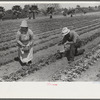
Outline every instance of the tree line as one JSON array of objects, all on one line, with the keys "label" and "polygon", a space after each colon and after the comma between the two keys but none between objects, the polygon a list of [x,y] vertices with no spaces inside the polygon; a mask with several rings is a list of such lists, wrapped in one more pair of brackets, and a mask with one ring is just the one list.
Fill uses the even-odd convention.
[{"label": "tree line", "polygon": [[80,5],[77,5],[76,8],[68,8],[70,9],[65,8],[61,8],[60,9],[59,4],[53,4],[53,6],[47,6],[47,8],[45,4],[44,3],[45,9],[39,9],[38,5],[33,4],[35,5],[25,5],[23,9],[22,8],[21,6],[17,5],[14,6],[10,9],[9,10],[5,10],[5,8],[1,6],[0,7],[0,18],[1,20],[6,19],[15,19],[24,18],[35,19],[38,14],[41,14],[46,16],[49,15],[51,19],[54,13],[62,14],[64,16],[71,15],[72,18],[74,14],[79,12],[80,14],[80,12],[84,14],[88,13],[86,12],[94,11],[98,11],[100,10],[100,6],[90,7],[91,6],[87,7],[80,7]]},{"label": "tree line", "polygon": [[1,20],[6,19],[13,19],[26,18],[28,17],[29,19],[33,18],[34,19],[37,17],[35,16],[42,12],[42,14],[46,15],[49,14],[51,19],[52,17],[52,15],[55,9],[54,7],[46,7],[48,8],[44,11],[45,10],[40,10],[37,5],[31,5],[31,6],[29,5],[25,5],[23,9],[20,7],[22,6],[16,5],[12,7],[13,8],[5,11],[5,8],[1,6],[0,7],[0,18]]}]

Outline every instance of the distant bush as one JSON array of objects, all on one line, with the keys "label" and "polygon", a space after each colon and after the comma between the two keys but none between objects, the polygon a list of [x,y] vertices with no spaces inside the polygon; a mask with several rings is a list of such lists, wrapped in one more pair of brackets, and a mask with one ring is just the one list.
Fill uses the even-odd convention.
[{"label": "distant bush", "polygon": [[[16,19],[16,16],[14,15],[12,10],[7,10],[6,12],[5,10],[5,15],[3,16],[3,20],[10,19]],[[26,18],[27,16],[27,14],[23,9],[21,13],[19,16],[19,18]]]},{"label": "distant bush", "polygon": [[9,10],[5,11],[5,16],[4,14],[3,19],[12,19],[13,15],[12,17],[13,13],[12,10]]}]

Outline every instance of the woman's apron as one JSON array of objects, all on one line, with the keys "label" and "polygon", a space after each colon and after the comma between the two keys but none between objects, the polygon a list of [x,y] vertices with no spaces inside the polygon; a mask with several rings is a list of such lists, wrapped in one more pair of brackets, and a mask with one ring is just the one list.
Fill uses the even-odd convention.
[{"label": "woman's apron", "polygon": [[[23,48],[21,46],[17,46],[19,47],[18,50],[19,57],[21,61],[21,62],[26,63],[27,63],[33,59],[33,46],[32,44],[27,52],[23,51]],[[30,39],[31,37],[29,33],[27,34],[21,34],[20,39],[21,42],[26,45],[30,42]]]}]

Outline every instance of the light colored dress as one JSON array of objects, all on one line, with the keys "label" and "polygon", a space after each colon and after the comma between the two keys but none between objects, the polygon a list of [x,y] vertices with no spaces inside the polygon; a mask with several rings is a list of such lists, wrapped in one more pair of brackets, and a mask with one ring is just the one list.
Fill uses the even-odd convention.
[{"label": "light colored dress", "polygon": [[[27,50],[27,52],[24,51],[22,46],[19,44],[18,45],[18,55],[20,59],[23,63],[26,63],[32,60],[33,58],[33,43],[32,43],[29,48],[29,50]],[[16,37],[17,41],[20,41],[25,45],[29,44],[28,43],[33,41],[34,39],[34,34],[33,33],[29,28],[26,34],[21,34],[20,29],[17,33],[17,39]]]}]

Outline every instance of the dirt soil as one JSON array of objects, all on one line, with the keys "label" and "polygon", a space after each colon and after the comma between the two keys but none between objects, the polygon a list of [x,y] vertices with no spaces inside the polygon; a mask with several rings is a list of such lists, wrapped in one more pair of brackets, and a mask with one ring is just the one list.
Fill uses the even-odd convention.
[{"label": "dirt soil", "polygon": [[[61,69],[60,66],[62,66],[62,68],[65,68],[66,64],[68,67],[67,61],[66,63],[66,58],[63,58],[63,61],[58,61],[56,64],[55,66],[55,63],[51,65],[53,66],[49,66],[40,70],[41,71],[37,71],[37,72],[26,77],[20,80],[17,81],[24,81],[22,82],[29,81],[50,81],[51,77],[52,79],[52,73],[53,75],[56,71]],[[77,78],[73,80],[77,82],[82,82],[86,81],[87,82],[96,81],[100,81],[100,59],[96,64],[92,66],[87,70],[85,72],[81,72],[83,73]],[[61,81],[56,81],[59,82]]]},{"label": "dirt soil", "polygon": [[[67,59],[65,56],[64,58],[57,60],[51,63],[44,66],[39,70],[34,72],[35,73],[28,74],[24,77],[20,78],[22,79],[17,80],[17,82],[24,81],[24,82],[27,81],[51,81],[54,74],[59,71],[68,67],[69,67],[67,60]],[[99,81],[100,79],[100,69],[99,67],[100,63],[98,60],[94,65],[90,67],[80,75],[76,78],[75,77],[74,81]],[[7,76],[8,76],[12,73],[16,72],[22,68],[22,67],[18,62],[14,61],[12,63],[8,62],[7,64],[0,66],[0,77]],[[50,47],[47,49],[41,50],[35,53],[34,56],[33,62],[36,62],[41,59],[45,58],[49,56],[49,54],[52,55],[56,52],[57,48],[56,44],[55,46]],[[85,53],[89,52],[91,49],[92,48],[100,42],[100,37],[97,37],[97,38],[83,46],[84,47],[81,47],[85,49]],[[100,30],[100,28],[97,28],[97,29],[89,31],[92,34],[90,34],[87,32],[83,34],[82,33],[82,38],[88,37],[94,34],[95,32],[99,32]],[[11,55],[10,53],[11,60],[12,58],[13,60],[13,56],[18,54],[16,53],[16,51],[15,53]],[[85,55],[82,55],[77,57],[74,59],[79,59],[83,56]],[[7,57],[3,59],[5,62],[6,58],[9,59],[9,53]],[[12,48],[13,50],[15,49],[13,48]],[[57,80],[60,81],[62,80]]]},{"label": "dirt soil", "polygon": [[84,72],[76,79],[74,81],[84,82],[85,81],[89,82],[94,81],[100,81],[100,59],[97,63],[92,66],[87,70],[85,71],[87,72]]},{"label": "dirt soil", "polygon": [[[25,81],[23,82],[28,81],[50,81],[52,77],[52,76],[56,71],[61,69],[61,65],[63,69],[64,68],[69,65],[68,64],[66,61],[66,58],[63,58],[62,61],[57,61],[56,65],[55,63],[45,68],[45,67],[39,71],[37,71],[37,72],[26,77],[20,80],[17,81]],[[92,66],[87,70],[84,72],[82,72],[82,74],[78,76],[79,77],[73,80],[79,82],[84,82],[84,81],[88,82],[95,81],[100,81],[100,59],[97,63]],[[61,81],[56,81],[59,82]]]},{"label": "dirt soil", "polygon": [[[67,58],[65,57],[61,59],[56,61],[56,62],[53,63],[49,65],[44,67],[40,70],[36,72],[35,73],[23,78],[24,79],[17,80],[20,81],[25,81],[23,82],[27,81],[25,82],[30,81],[52,81],[52,78],[54,74],[58,71],[59,73],[59,71],[68,67],[69,67],[67,60]],[[81,76],[79,75],[77,79],[76,77],[74,81],[95,81],[99,80],[100,74],[99,76],[100,72],[100,68],[99,66],[100,62],[98,62],[100,61],[96,62],[96,64],[92,66],[84,72],[82,72]],[[89,43],[83,47],[81,47],[85,49],[85,54],[87,51],[88,53],[90,49],[99,42],[99,38],[96,38],[95,40]],[[74,59],[78,59],[82,57],[84,55],[79,55],[81,56],[78,56]],[[61,83],[61,80],[57,80],[58,83],[60,81]]]}]

